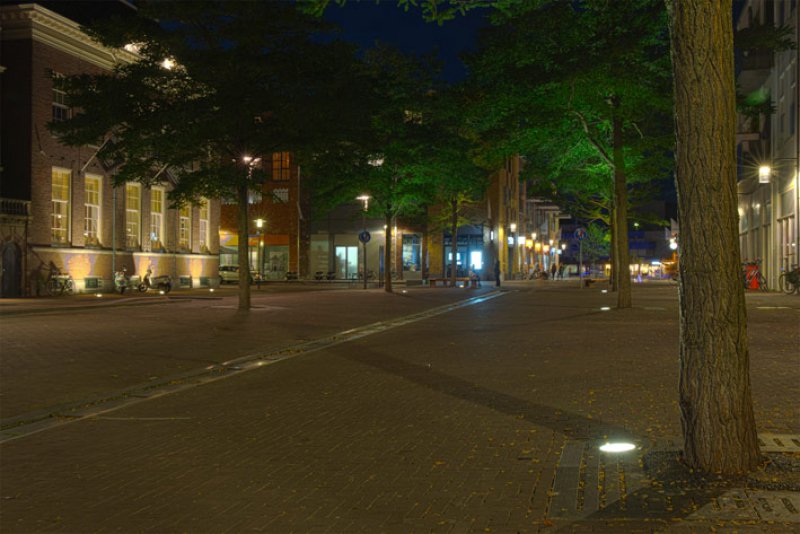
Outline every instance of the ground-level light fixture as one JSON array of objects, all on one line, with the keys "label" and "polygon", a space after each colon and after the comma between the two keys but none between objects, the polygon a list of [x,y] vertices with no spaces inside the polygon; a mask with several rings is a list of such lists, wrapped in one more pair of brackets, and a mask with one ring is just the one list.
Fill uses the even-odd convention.
[{"label": "ground-level light fixture", "polygon": [[609,307],[601,307],[601,311],[609,311],[612,309]]},{"label": "ground-level light fixture", "polygon": [[604,452],[612,453],[616,453],[627,452],[635,449],[636,447],[633,443],[625,442],[607,442],[598,448]]},{"label": "ground-level light fixture", "polygon": [[101,298],[102,297],[102,293],[96,293],[95,295],[97,298]]}]

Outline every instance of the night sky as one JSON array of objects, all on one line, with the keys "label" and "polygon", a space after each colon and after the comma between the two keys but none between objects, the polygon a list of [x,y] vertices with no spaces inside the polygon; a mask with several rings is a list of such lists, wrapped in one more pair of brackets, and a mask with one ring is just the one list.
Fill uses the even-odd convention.
[{"label": "night sky", "polygon": [[350,1],[342,7],[331,5],[325,13],[324,18],[340,25],[344,31],[344,38],[357,44],[362,47],[371,47],[376,40],[388,43],[408,53],[423,54],[435,51],[444,62],[443,78],[450,81],[458,81],[466,77],[466,70],[458,58],[460,53],[474,49],[478,29],[489,24],[487,18],[489,11],[485,9],[476,9],[447,22],[440,26],[435,23],[424,21],[420,11],[411,9],[407,12],[397,6],[395,1],[385,1],[379,4],[369,1],[360,2]]}]

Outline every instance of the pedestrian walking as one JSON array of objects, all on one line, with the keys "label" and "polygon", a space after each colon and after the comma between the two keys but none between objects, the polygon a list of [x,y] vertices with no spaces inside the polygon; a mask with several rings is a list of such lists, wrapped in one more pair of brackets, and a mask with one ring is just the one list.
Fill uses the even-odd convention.
[{"label": "pedestrian walking", "polygon": [[496,287],[500,287],[501,283],[500,282],[500,273],[501,271],[499,259],[496,259],[494,263],[494,274],[496,283]]},{"label": "pedestrian walking", "polygon": [[470,268],[469,273],[469,277],[471,281],[475,286],[475,287],[479,288],[481,287],[480,278],[480,277],[476,271],[475,268],[474,263]]},{"label": "pedestrian walking", "polygon": [[555,263],[554,262],[551,266],[550,271],[551,279],[555,280],[557,269],[557,267]]},{"label": "pedestrian walking", "polygon": [[563,280],[564,272],[565,268],[565,264],[564,263],[560,263],[558,269],[558,275],[559,279]]}]

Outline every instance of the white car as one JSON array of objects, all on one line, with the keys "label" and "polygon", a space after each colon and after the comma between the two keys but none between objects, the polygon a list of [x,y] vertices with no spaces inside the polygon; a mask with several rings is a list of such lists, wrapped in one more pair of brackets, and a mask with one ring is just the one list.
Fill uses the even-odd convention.
[{"label": "white car", "polygon": [[[220,284],[233,283],[239,283],[239,267],[235,265],[224,265],[219,267]],[[251,271],[250,278],[251,285],[256,277]]]}]

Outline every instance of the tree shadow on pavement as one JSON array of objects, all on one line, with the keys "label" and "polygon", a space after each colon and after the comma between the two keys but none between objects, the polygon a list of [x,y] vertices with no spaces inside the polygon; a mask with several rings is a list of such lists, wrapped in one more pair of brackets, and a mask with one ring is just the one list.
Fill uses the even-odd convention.
[{"label": "tree shadow on pavement", "polygon": [[350,354],[344,357],[352,361],[370,366],[402,378],[431,390],[473,403],[496,411],[563,434],[571,439],[598,439],[608,435],[623,439],[632,439],[632,433],[619,426],[599,420],[587,418],[583,416],[543,404],[535,403],[483,387],[473,382],[437,371],[428,366],[419,365],[394,357],[365,351],[362,347],[357,354]]}]

